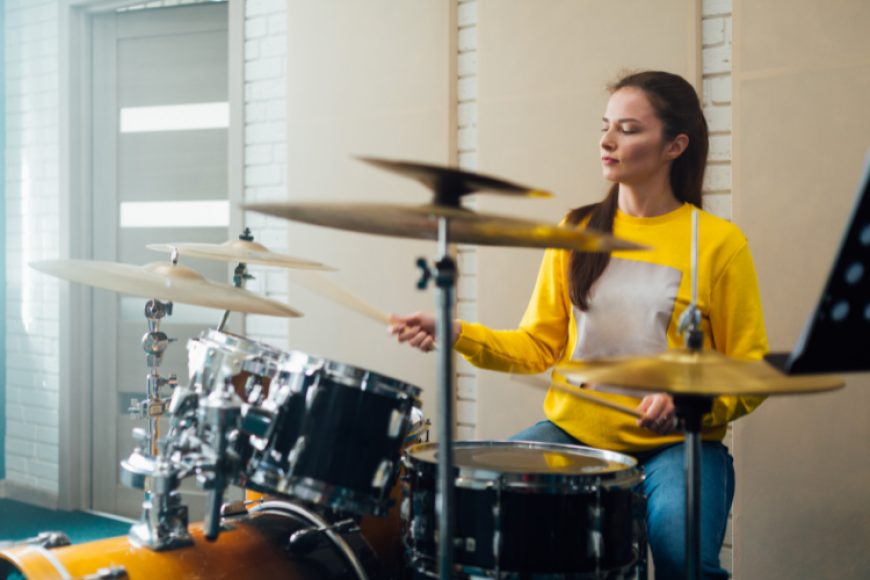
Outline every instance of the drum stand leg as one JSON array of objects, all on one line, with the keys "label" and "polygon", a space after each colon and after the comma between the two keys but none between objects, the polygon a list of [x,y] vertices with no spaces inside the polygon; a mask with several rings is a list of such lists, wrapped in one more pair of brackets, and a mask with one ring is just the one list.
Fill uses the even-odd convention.
[{"label": "drum stand leg", "polygon": [[686,496],[686,576],[688,580],[700,580],[702,567],[701,550],[701,425],[703,416],[712,409],[712,400],[707,397],[688,395],[674,395],[675,414],[682,422],[686,436],[685,446]]},{"label": "drum stand leg", "polygon": [[[438,471],[436,500],[435,504],[438,534],[438,569],[440,580],[451,580],[453,575],[454,519],[453,508],[454,504],[453,417],[453,364],[452,333],[453,307],[457,273],[456,264],[448,252],[448,219],[441,217],[438,223],[438,254],[436,258],[434,272],[436,301],[437,305],[436,334],[440,342],[438,349],[438,442]],[[422,258],[417,264],[425,271],[418,287],[424,289],[432,273]]]}]

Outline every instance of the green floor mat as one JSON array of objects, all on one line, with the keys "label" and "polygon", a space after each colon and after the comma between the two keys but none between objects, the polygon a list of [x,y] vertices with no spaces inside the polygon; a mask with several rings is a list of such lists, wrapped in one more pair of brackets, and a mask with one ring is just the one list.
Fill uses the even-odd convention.
[{"label": "green floor mat", "polygon": [[15,541],[34,537],[41,531],[60,531],[66,533],[73,544],[83,543],[105,538],[126,535],[132,524],[80,511],[61,511],[47,509],[8,499],[0,499],[0,541]]}]

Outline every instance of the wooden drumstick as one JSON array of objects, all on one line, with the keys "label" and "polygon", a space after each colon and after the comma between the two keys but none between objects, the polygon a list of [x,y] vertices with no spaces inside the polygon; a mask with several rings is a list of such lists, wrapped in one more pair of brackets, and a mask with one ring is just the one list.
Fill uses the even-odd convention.
[{"label": "wooden drumstick", "polygon": [[554,389],[560,392],[624,413],[631,415],[638,418],[642,418],[646,415],[635,408],[630,407],[599,397],[593,395],[579,387],[567,384],[554,383],[532,376],[526,375],[510,374],[513,381],[544,390]]},{"label": "wooden drumstick", "polygon": [[[386,325],[393,325],[399,322],[396,318],[389,315],[344,287],[320,274],[312,271],[295,271],[291,277],[293,281],[326,298],[345,306],[370,319]],[[435,350],[439,347],[437,341],[430,350]]]}]

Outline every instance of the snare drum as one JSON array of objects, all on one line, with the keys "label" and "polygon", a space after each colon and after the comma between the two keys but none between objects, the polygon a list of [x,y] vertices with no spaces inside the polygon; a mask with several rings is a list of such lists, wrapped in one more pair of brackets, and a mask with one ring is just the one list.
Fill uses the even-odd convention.
[{"label": "snare drum", "polygon": [[[457,442],[454,447],[456,471],[455,524],[455,559],[457,570],[466,575],[489,576],[496,574],[537,574],[624,573],[634,565],[643,546],[645,509],[643,496],[632,491],[643,477],[635,459],[621,454],[577,446],[523,442],[493,441],[489,442]],[[425,576],[432,572],[437,553],[435,499],[438,443],[416,445],[406,452],[402,512],[406,527],[405,541],[413,570]]]},{"label": "snare drum", "polygon": [[153,551],[133,543],[126,537],[117,537],[89,543],[52,548],[23,544],[0,551],[0,579],[25,577],[29,580],[53,580],[57,578],[125,578],[133,580],[150,578],[258,580],[271,577],[292,580],[388,580],[385,570],[353,522],[330,519],[293,502],[270,501],[253,508],[250,514],[223,520],[221,533],[215,542],[205,541],[201,524],[190,525],[193,546],[163,551]]}]

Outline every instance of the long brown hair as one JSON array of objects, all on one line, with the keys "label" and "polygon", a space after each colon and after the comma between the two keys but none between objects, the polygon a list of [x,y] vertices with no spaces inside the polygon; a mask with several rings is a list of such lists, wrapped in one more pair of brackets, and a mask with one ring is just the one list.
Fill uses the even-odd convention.
[{"label": "long brown hair", "polygon": [[[656,116],[661,122],[663,142],[669,142],[684,133],[689,138],[688,147],[673,161],[669,177],[672,190],[677,200],[701,207],[701,193],[708,152],[708,130],[697,93],[687,81],[678,75],[657,71],[644,71],[624,75],[617,81],[606,86],[611,95],[622,88],[633,87],[642,90],[654,108]],[[591,290],[594,284],[603,273],[609,263],[610,255],[605,253],[587,253],[574,251],[570,257],[568,281],[570,298],[573,304],[582,311],[588,310]],[[567,219],[569,224],[576,226],[588,217],[586,227],[611,234],[618,204],[619,183],[614,183],[603,201],[580,207],[571,211]]]}]

